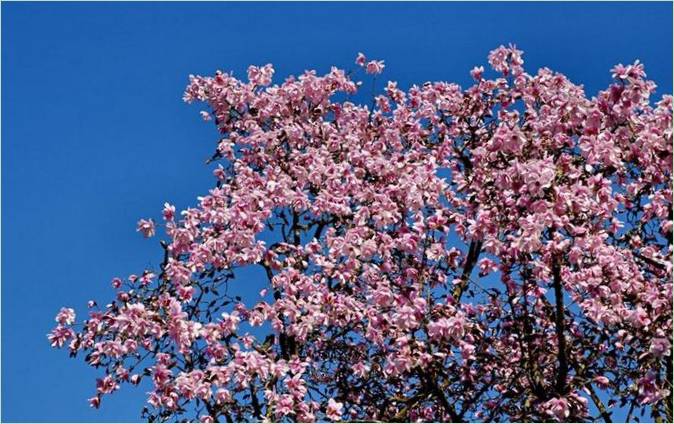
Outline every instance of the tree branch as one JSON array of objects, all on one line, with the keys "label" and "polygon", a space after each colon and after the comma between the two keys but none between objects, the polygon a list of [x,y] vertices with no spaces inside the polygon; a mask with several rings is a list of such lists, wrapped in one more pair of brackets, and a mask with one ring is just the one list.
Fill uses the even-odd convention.
[{"label": "tree branch", "polygon": [[587,388],[591,398],[598,409],[604,421],[608,423],[612,423],[611,414],[607,410],[603,403],[596,393],[593,387],[588,383]]},{"label": "tree branch", "polygon": [[482,246],[482,240],[472,240],[470,244],[468,254],[465,261],[461,278],[459,284],[455,288],[453,292],[453,298],[458,304],[468,284],[470,277],[480,255]]},{"label": "tree branch", "polygon": [[568,373],[568,362],[566,354],[565,324],[564,315],[564,305],[560,265],[557,257],[553,257],[552,267],[553,279],[553,283],[555,295],[555,323],[558,345],[558,367],[556,387],[557,393],[561,395],[566,393],[566,381]]}]

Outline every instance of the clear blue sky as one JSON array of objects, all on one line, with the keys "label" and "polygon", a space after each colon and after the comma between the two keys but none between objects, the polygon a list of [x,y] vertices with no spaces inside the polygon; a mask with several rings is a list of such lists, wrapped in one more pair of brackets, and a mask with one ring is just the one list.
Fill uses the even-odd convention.
[{"label": "clear blue sky", "polygon": [[[177,4],[90,4],[2,3],[2,10],[2,421],[137,421],[145,398],[144,389],[126,389],[105,399],[99,412],[89,408],[85,400],[94,393],[97,371],[50,348],[46,338],[56,311],[64,304],[85,312],[89,298],[105,303],[114,294],[108,283],[113,276],[130,274],[161,261],[161,250],[156,240],[146,241],[134,230],[139,217],[159,216],[163,202],[170,200],[183,209],[212,186],[213,178],[203,161],[212,153],[217,135],[212,125],[201,122],[198,106],[187,106],[180,100],[189,75],[223,69],[244,77],[247,65],[274,62],[279,78],[312,67],[323,73],[333,64],[351,69],[357,51],[386,61],[385,79],[397,80],[404,87],[429,80],[446,80],[469,84],[468,71],[475,65],[485,65],[488,51],[511,41],[524,50],[529,73],[544,65],[562,72],[594,94],[609,83],[611,66],[640,59],[659,86],[659,94],[672,92],[672,4],[597,4],[579,3],[515,4],[457,3],[409,4]],[[254,275],[244,275],[240,290],[251,291]]]}]

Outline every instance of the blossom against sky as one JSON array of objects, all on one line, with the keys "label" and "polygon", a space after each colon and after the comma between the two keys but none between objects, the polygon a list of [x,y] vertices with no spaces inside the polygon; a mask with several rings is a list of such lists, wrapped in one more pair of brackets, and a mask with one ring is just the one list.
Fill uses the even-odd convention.
[{"label": "blossom against sky", "polygon": [[[672,90],[672,10],[670,4],[337,4],[300,4],[279,5],[261,4],[2,4],[3,199],[2,360],[3,421],[135,421],[145,397],[145,388],[124,391],[109,397],[98,412],[87,406],[96,372],[51,351],[45,337],[55,313],[64,303],[82,309],[89,299],[109,299],[111,277],[160,263],[161,250],[156,240],[148,241],[135,231],[138,217],[158,217],[165,202],[170,199],[182,211],[212,180],[211,167],[204,166],[217,134],[180,100],[189,74],[210,74],[216,69],[230,70],[243,78],[249,64],[274,63],[278,77],[312,68],[328,72],[330,64],[350,68],[358,51],[386,61],[382,85],[390,78],[403,87],[429,80],[445,80],[469,85],[474,65],[486,65],[486,54],[500,44],[514,43],[525,52],[529,69],[546,66],[561,72],[593,94],[608,84],[612,66],[640,59],[659,88],[656,97]],[[253,289],[258,274],[240,276]]]}]

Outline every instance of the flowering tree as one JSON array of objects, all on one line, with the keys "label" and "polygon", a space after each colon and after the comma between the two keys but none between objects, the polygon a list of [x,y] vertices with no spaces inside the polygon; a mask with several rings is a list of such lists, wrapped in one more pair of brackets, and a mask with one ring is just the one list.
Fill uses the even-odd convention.
[{"label": "flowering tree", "polygon": [[[90,402],[94,407],[123,384],[150,379],[153,385],[142,416],[148,420],[255,421],[373,420],[388,421],[610,421],[618,407],[630,422],[646,412],[655,420],[672,422],[672,96],[665,96],[653,106],[649,99],[655,88],[639,62],[613,68],[614,83],[591,99],[565,76],[543,68],[533,76],[523,70],[522,51],[503,45],[489,54],[489,64],[499,75],[487,80],[482,67],[472,69],[474,84],[466,90],[447,82],[424,83],[404,91],[391,81],[369,108],[349,101],[361,85],[336,67],[322,77],[311,71],[272,86],[273,66],[249,67],[247,82],[218,71],[213,77],[191,77],[183,99],[207,103],[204,119],[213,120],[222,136],[210,161],[218,161],[216,186],[178,217],[170,203],[164,207],[164,260],[160,269],[113,281],[117,298],[101,310],[91,301],[88,319],[79,325],[71,308],[62,309],[49,339],[54,347],[68,346],[73,357],[81,351],[89,364],[105,371]],[[246,304],[237,295],[236,273],[245,267],[259,268],[268,280],[258,300]],[[367,74],[381,74],[385,64],[359,55],[356,62]],[[154,220],[141,220],[137,229],[149,238],[155,234]]]}]

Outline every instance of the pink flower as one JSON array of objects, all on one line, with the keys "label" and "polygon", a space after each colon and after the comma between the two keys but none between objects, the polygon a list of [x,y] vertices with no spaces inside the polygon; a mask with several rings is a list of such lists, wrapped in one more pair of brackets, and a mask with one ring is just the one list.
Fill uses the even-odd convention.
[{"label": "pink flower", "polygon": [[498,267],[496,263],[490,259],[486,258],[484,258],[480,260],[479,265],[480,273],[478,275],[482,277],[487,275],[491,272],[499,270],[498,269]]},{"label": "pink flower", "polygon": [[55,321],[62,325],[70,325],[74,323],[76,318],[75,311],[71,308],[62,308],[56,316]]},{"label": "pink flower", "polygon": [[108,394],[113,392],[119,388],[119,386],[115,380],[109,375],[108,375],[101,379],[97,379],[97,391],[102,394]]},{"label": "pink flower", "polygon": [[385,66],[383,61],[371,61],[367,63],[366,68],[366,73],[370,74],[374,74],[374,75],[382,73]]},{"label": "pink flower", "polygon": [[326,414],[327,418],[333,421],[340,421],[342,416],[342,412],[343,404],[335,401],[334,399],[330,398],[327,405]]},{"label": "pink flower", "polygon": [[436,321],[433,321],[428,324],[428,334],[431,339],[452,338],[460,339],[464,333],[464,329],[462,321],[457,316],[449,319],[445,318],[442,318]]},{"label": "pink flower", "polygon": [[276,412],[278,416],[285,416],[294,413],[294,407],[295,403],[291,395],[281,395],[276,406]]},{"label": "pink flower", "polygon": [[218,166],[213,172],[213,174],[218,180],[223,181],[225,180],[227,175],[222,165],[218,165]]},{"label": "pink flower", "polygon": [[151,219],[148,220],[142,219],[138,221],[137,230],[139,232],[140,232],[147,238],[153,237],[155,234],[155,225],[153,220]]},{"label": "pink flower", "polygon": [[480,81],[482,78],[484,71],[484,67],[482,66],[478,67],[474,67],[471,71],[470,73],[472,78],[477,81]]},{"label": "pink flower", "polygon": [[355,61],[356,64],[362,67],[363,66],[365,65],[366,61],[367,60],[365,55],[364,54],[359,52]]},{"label": "pink flower", "polygon": [[225,389],[218,389],[215,395],[216,402],[219,404],[223,404],[232,401],[232,397],[229,391]]},{"label": "pink flower", "polygon": [[122,283],[122,282],[121,278],[116,277],[112,279],[111,284],[113,288],[117,289],[121,287]]},{"label": "pink flower", "polygon": [[500,46],[500,47],[490,52],[488,58],[489,63],[493,69],[499,72],[507,73],[509,68],[508,67],[507,60],[509,52],[504,46]]},{"label": "pink flower", "polygon": [[669,342],[666,338],[655,338],[651,343],[649,350],[650,353],[657,357],[661,357],[668,353],[671,355],[671,346]]},{"label": "pink flower", "polygon": [[195,291],[194,287],[190,286],[184,286],[180,285],[182,286],[178,286],[177,290],[179,299],[186,302],[191,300],[193,295]]},{"label": "pink flower", "polygon": [[48,338],[50,342],[52,347],[56,347],[61,348],[65,343],[65,342],[74,337],[74,332],[69,328],[58,325],[52,332],[48,334]]},{"label": "pink flower", "polygon": [[570,415],[570,411],[569,404],[567,400],[563,398],[553,398],[546,402],[543,406],[546,413],[550,416],[555,418],[559,421],[564,421]]},{"label": "pink flower", "polygon": [[249,81],[255,85],[260,86],[266,86],[270,84],[274,73],[274,68],[270,63],[262,67],[250,66],[248,69],[248,77]]},{"label": "pink flower", "polygon": [[640,404],[650,404],[655,402],[662,398],[662,393],[660,393],[656,384],[656,376],[653,371],[649,371],[645,376],[641,378],[637,381],[638,391],[638,396]]},{"label": "pink flower", "polygon": [[165,270],[167,276],[175,283],[182,286],[189,284],[192,273],[190,269],[185,266],[182,262],[170,258]]},{"label": "pink flower", "polygon": [[176,208],[172,205],[167,202],[164,205],[163,212],[163,216],[164,220],[169,221],[173,221],[175,216]]},{"label": "pink flower", "polygon": [[634,327],[639,328],[649,325],[651,321],[648,316],[647,312],[639,305],[635,310],[631,311],[628,319]]},{"label": "pink flower", "polygon": [[489,53],[488,60],[493,69],[506,75],[511,73],[516,76],[520,75],[523,71],[522,66],[523,62],[522,57],[522,51],[516,49],[515,45],[509,45],[509,47],[501,46]]},{"label": "pink flower", "polygon": [[116,374],[119,379],[123,381],[128,381],[129,379],[129,371],[125,368],[123,366],[119,366],[115,371]]},{"label": "pink flower", "polygon": [[613,79],[619,79],[624,80],[629,78],[636,79],[640,79],[646,76],[643,65],[639,60],[635,60],[634,64],[625,66],[626,65],[619,64],[617,65],[611,70]]},{"label": "pink flower", "polygon": [[155,274],[149,271],[144,271],[143,276],[139,278],[140,284],[144,286],[150,284],[154,278],[156,278]]}]

